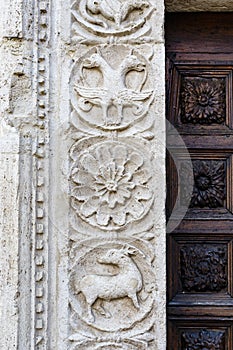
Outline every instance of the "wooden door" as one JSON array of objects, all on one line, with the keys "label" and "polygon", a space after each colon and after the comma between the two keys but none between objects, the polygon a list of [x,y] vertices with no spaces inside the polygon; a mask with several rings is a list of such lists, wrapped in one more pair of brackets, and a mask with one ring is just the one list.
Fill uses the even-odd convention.
[{"label": "wooden door", "polygon": [[[167,157],[168,199],[167,207],[168,217],[173,213],[173,219],[182,222],[172,231],[167,234],[168,298],[168,350],[233,350],[233,267],[232,257],[233,235],[233,98],[232,80],[233,76],[233,13],[175,13],[167,15],[166,22],[167,89],[167,119],[176,129],[168,127],[168,148],[170,152]],[[181,134],[192,159],[187,159],[187,154],[179,139]],[[183,220],[179,215],[187,204],[187,198],[189,198],[189,207]],[[192,188],[191,193],[187,192],[191,182]],[[178,195],[178,207],[174,210]]]}]

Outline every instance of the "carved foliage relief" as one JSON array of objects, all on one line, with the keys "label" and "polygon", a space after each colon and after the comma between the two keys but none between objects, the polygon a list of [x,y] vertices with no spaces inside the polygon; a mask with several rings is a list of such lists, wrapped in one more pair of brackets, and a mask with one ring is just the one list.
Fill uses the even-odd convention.
[{"label": "carved foliage relief", "polygon": [[189,188],[188,184],[189,178],[188,174],[193,171],[194,181],[193,191],[190,203],[190,208],[217,208],[224,207],[225,203],[226,195],[226,161],[204,160],[192,160],[192,169],[190,169],[184,162],[181,166],[180,176],[182,183],[182,190],[181,199],[183,202],[187,202],[186,196],[188,199],[189,195],[187,188]]},{"label": "carved foliage relief", "polygon": [[218,124],[223,124],[226,119],[226,94],[225,79],[217,78],[189,77],[183,77],[181,85],[181,100],[180,104],[181,112],[181,121],[184,123],[201,124],[205,125]]},{"label": "carved foliage relief", "polygon": [[209,292],[225,290],[227,286],[227,248],[223,246],[205,245],[197,244],[193,246],[186,245],[181,248],[180,253],[180,262],[181,266],[180,277],[182,285],[182,290],[188,292]]},{"label": "carved foliage relief", "polygon": [[190,349],[195,350],[200,350],[204,349],[209,350],[215,349],[216,350],[224,350],[225,348],[225,339],[224,332],[218,331],[214,331],[204,330],[205,329],[198,331],[187,331],[183,332],[182,337],[182,350]]}]

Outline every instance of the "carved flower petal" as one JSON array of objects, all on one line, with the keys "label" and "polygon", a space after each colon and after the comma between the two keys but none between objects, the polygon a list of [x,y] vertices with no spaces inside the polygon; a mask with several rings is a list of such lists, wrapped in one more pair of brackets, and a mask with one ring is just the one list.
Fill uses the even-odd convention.
[{"label": "carved flower petal", "polygon": [[152,193],[148,188],[148,187],[142,185],[138,185],[135,190],[133,194],[136,199],[141,200],[139,199],[144,200],[148,200],[152,197]]},{"label": "carved flower petal", "polygon": [[93,197],[91,198],[90,198],[82,204],[80,208],[80,212],[86,217],[89,217],[97,211],[99,203],[98,198],[94,197]]},{"label": "carved flower petal", "polygon": [[130,155],[129,159],[126,164],[125,167],[126,172],[128,172],[132,174],[138,169],[142,166],[143,162],[143,157],[139,154],[135,152],[134,152]]},{"label": "carved flower petal", "polygon": [[110,216],[108,212],[106,211],[104,211],[104,207],[103,206],[99,208],[96,215],[96,219],[98,224],[102,226],[107,226],[110,219]]},{"label": "carved flower petal", "polygon": [[143,214],[144,210],[144,205],[143,207],[142,203],[138,202],[136,199],[132,199],[127,207],[127,212],[131,215],[132,215],[134,219],[137,219]]},{"label": "carved flower petal", "polygon": [[115,146],[112,153],[113,153],[114,159],[115,160],[118,167],[123,167],[127,159],[127,151],[126,147],[125,147],[121,145],[117,145],[119,146]]},{"label": "carved flower petal", "polygon": [[119,193],[109,192],[108,195],[108,204],[111,209],[115,208],[117,202],[119,202],[118,197],[119,199]]},{"label": "carved flower petal", "polygon": [[109,164],[100,168],[100,172],[102,177],[105,181],[108,180],[106,181],[110,180],[114,180],[116,175],[116,167],[115,163],[111,162],[109,163],[107,163]]},{"label": "carved flower petal", "polygon": [[96,159],[90,154],[87,154],[83,156],[81,162],[84,168],[90,173],[94,175],[97,175],[99,172],[99,165]]},{"label": "carved flower petal", "polygon": [[124,204],[122,203],[124,203],[126,198],[127,198],[127,199],[131,197],[131,192],[127,190],[127,189],[122,186],[121,187],[120,189],[119,187],[118,194],[118,201],[117,199],[118,203]]},{"label": "carved flower petal", "polygon": [[140,169],[134,173],[133,176],[133,180],[136,184],[141,183],[139,184],[143,184],[147,183],[150,178],[151,178],[151,174],[150,174],[149,170],[145,169]]},{"label": "carved flower petal", "polygon": [[95,190],[94,190],[90,187],[83,185],[79,185],[81,186],[77,186],[72,190],[71,195],[73,197],[81,201],[83,201],[90,198],[91,197],[95,195]]},{"label": "carved flower petal", "polygon": [[[126,175],[127,174],[123,175],[124,171],[125,170],[123,166],[117,166],[116,168],[115,181],[119,181],[126,176]],[[130,178],[128,175],[128,179]]]},{"label": "carved flower petal", "polygon": [[113,158],[110,152],[109,147],[107,144],[106,144],[99,146],[96,150],[96,156],[99,162],[99,166],[108,164],[113,161]]},{"label": "carved flower petal", "polygon": [[117,225],[121,226],[125,224],[126,222],[126,213],[121,211],[122,212],[114,213],[111,215],[113,222]]},{"label": "carved flower petal", "polygon": [[127,184],[125,183],[129,184],[129,187],[127,188],[134,188],[135,186],[135,184],[129,180],[132,178],[132,175],[128,173],[124,174],[119,180],[118,183],[121,184]]},{"label": "carved flower petal", "polygon": [[85,184],[90,186],[92,185],[94,181],[94,177],[90,173],[85,170],[76,168],[76,169],[73,170],[71,176],[72,180],[76,183]]}]

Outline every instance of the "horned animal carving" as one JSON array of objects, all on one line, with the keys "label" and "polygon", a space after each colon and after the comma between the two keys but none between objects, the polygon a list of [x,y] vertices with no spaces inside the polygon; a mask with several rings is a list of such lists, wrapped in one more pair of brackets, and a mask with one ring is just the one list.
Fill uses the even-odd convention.
[{"label": "horned animal carving", "polygon": [[130,256],[135,255],[137,251],[130,247],[119,249],[112,249],[98,259],[99,264],[109,264],[116,265],[119,269],[119,273],[115,275],[87,275],[80,280],[80,292],[82,292],[85,297],[88,307],[88,317],[91,323],[95,321],[95,319],[92,310],[92,306],[98,298],[109,301],[120,298],[129,297],[132,301],[135,308],[139,310],[140,306],[138,300],[137,294],[142,288],[142,277],[138,268]]}]

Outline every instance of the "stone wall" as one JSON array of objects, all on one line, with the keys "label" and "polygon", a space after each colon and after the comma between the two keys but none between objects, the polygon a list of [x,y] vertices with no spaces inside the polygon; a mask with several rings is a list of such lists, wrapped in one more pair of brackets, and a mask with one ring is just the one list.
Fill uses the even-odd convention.
[{"label": "stone wall", "polygon": [[99,349],[103,348],[148,349],[165,349],[166,340],[165,307],[165,141],[165,118],[164,103],[165,71],[163,27],[164,19],[163,1],[145,0],[122,0],[95,2],[90,0],[64,1],[4,0],[1,16],[0,43],[1,69],[0,84],[1,88],[0,175],[1,201],[0,278],[1,282],[0,299],[2,324],[11,325],[0,329],[1,349]]}]

